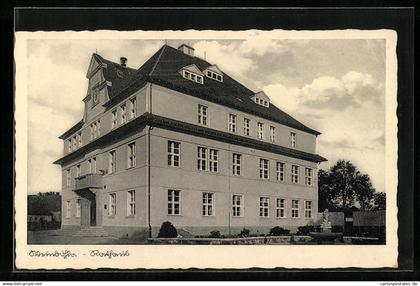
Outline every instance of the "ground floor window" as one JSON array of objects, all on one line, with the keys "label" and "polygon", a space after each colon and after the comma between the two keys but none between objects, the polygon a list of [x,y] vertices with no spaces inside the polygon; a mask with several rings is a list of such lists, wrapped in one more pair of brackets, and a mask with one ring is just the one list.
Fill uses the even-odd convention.
[{"label": "ground floor window", "polygon": [[233,195],[232,198],[232,216],[235,217],[239,217],[243,215],[243,196],[241,195]]},{"label": "ground floor window", "polygon": [[71,213],[71,205],[70,201],[66,201],[66,218],[69,218]]},{"label": "ground floor window", "polygon": [[259,202],[259,216],[262,217],[269,217],[269,198],[267,197],[260,197]]},{"label": "ground floor window", "polygon": [[127,192],[127,216],[134,216],[136,212],[135,209],[135,190],[131,190]]},{"label": "ground floor window", "polygon": [[214,214],[214,193],[204,192],[202,198],[202,212],[203,216],[213,216]]},{"label": "ground floor window", "polygon": [[76,202],[76,217],[80,217],[81,215],[81,199],[77,199]]},{"label": "ground floor window", "polygon": [[292,213],[292,218],[299,218],[299,200],[292,200],[292,209],[291,207]]},{"label": "ground floor window", "polygon": [[168,190],[168,215],[180,215],[181,213],[180,205],[181,197],[181,191],[177,190]]},{"label": "ground floor window", "polygon": [[109,194],[109,204],[108,215],[111,216],[115,216],[116,214],[116,193],[113,193]]},{"label": "ground floor window", "polygon": [[285,218],[285,199],[277,198],[276,201],[276,217],[279,218]]},{"label": "ground floor window", "polygon": [[312,218],[312,201],[305,201],[305,218]]}]

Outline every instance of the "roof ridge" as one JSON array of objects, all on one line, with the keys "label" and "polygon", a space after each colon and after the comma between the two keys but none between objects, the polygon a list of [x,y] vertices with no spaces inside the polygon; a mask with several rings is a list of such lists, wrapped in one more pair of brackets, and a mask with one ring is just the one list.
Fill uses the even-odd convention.
[{"label": "roof ridge", "polygon": [[165,43],[156,61],[149,74],[147,75],[151,76],[155,69],[158,63],[159,62],[162,55],[167,45]]}]

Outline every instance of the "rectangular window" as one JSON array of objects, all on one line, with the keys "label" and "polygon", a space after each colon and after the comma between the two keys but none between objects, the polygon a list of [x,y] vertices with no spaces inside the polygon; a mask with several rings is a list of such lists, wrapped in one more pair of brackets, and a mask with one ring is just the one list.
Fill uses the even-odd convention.
[{"label": "rectangular window", "polygon": [[313,182],[312,177],[313,179],[313,170],[310,168],[305,168],[305,184],[309,186],[312,186]]},{"label": "rectangular window", "polygon": [[180,165],[180,142],[168,141],[168,166],[177,167]]},{"label": "rectangular window", "polygon": [[299,218],[299,200],[292,200],[292,209],[291,207],[292,214],[292,218]]},{"label": "rectangular window", "polygon": [[259,168],[259,174],[261,179],[269,179],[269,160],[265,159],[260,159]]},{"label": "rectangular window", "polygon": [[277,198],[276,201],[276,217],[279,218],[285,218],[285,199]]},{"label": "rectangular window", "polygon": [[207,106],[199,105],[198,106],[198,123],[200,124],[207,125]]},{"label": "rectangular window", "polygon": [[133,143],[128,144],[128,168],[131,168],[136,166],[136,147],[135,142],[131,142]]},{"label": "rectangular window", "polygon": [[73,150],[76,150],[77,148],[77,141],[76,136],[72,138],[73,148]]},{"label": "rectangular window", "polygon": [[228,124],[228,128],[229,132],[236,132],[236,115],[233,114],[229,114]]},{"label": "rectangular window", "polygon": [[218,150],[213,149],[209,149],[209,171],[212,172],[218,172]]},{"label": "rectangular window", "polygon": [[126,113],[126,104],[124,104],[120,106],[121,114],[121,124],[125,124],[127,120]]},{"label": "rectangular window", "polygon": [[198,147],[198,157],[197,166],[198,170],[204,171],[207,170],[207,148],[202,147]]},{"label": "rectangular window", "polygon": [[270,141],[274,143],[275,141],[275,128],[274,126],[270,126]]},{"label": "rectangular window", "polygon": [[134,216],[136,212],[135,207],[135,190],[131,190],[127,192],[127,216]]},{"label": "rectangular window", "polygon": [[111,216],[115,216],[116,214],[116,193],[113,193],[109,194],[109,204],[108,215]]},{"label": "rectangular window", "polygon": [[131,99],[130,100],[130,119],[132,119],[136,117],[137,109],[137,102],[135,97]]},{"label": "rectangular window", "polygon": [[264,124],[260,122],[257,123],[258,129],[258,139],[264,139]]},{"label": "rectangular window", "polygon": [[241,155],[239,154],[233,153],[233,157],[232,158],[233,160],[232,165],[232,169],[233,175],[241,175]]},{"label": "rectangular window", "polygon": [[244,135],[246,136],[250,136],[250,120],[246,118],[244,118]]},{"label": "rectangular window", "polygon": [[66,185],[68,188],[71,184],[71,173],[70,169],[67,169],[66,172]]},{"label": "rectangular window", "polygon": [[214,214],[214,193],[203,192],[202,201],[203,205],[202,206],[202,212],[203,216],[213,216]]},{"label": "rectangular window", "polygon": [[82,145],[82,134],[80,131],[77,135],[78,145],[78,147],[81,147]]},{"label": "rectangular window", "polygon": [[81,199],[77,199],[76,202],[76,217],[77,217],[79,218],[81,214]]},{"label": "rectangular window", "polygon": [[94,174],[97,172],[96,163],[96,157],[95,157],[91,159],[91,168],[90,172]]},{"label": "rectangular window", "polygon": [[312,201],[305,201],[305,218],[312,218]]},{"label": "rectangular window", "polygon": [[239,217],[243,216],[243,199],[242,195],[233,195],[232,198],[232,216],[235,217]]},{"label": "rectangular window", "polygon": [[100,131],[101,127],[101,122],[99,119],[97,122],[97,133],[96,137],[99,137],[101,133]]},{"label": "rectangular window", "polygon": [[269,198],[267,197],[260,197],[259,202],[259,216],[262,217],[269,217]]},{"label": "rectangular window", "polygon": [[111,114],[111,126],[112,130],[114,128],[116,128],[117,124],[117,111],[116,109],[112,111]]},{"label": "rectangular window", "polygon": [[180,205],[181,195],[181,191],[177,190],[168,190],[168,215],[180,215],[181,213]]},{"label": "rectangular window", "polygon": [[291,140],[291,147],[294,147],[292,148],[296,147],[296,134],[295,132],[291,132],[290,134],[291,138],[290,136]]},{"label": "rectangular window", "polygon": [[97,125],[95,121],[93,124],[93,138],[95,139],[97,136]]},{"label": "rectangular window", "polygon": [[109,153],[109,160],[108,173],[114,173],[116,170],[116,151],[114,150],[110,152]]},{"label": "rectangular window", "polygon": [[283,182],[285,177],[285,163],[281,162],[277,162],[276,174],[277,176],[277,181],[279,181]]},{"label": "rectangular window", "polygon": [[81,175],[81,168],[80,164],[76,166],[76,177],[80,177]]},{"label": "rectangular window", "polygon": [[90,127],[90,139],[93,140],[94,139],[94,135],[93,124],[91,124]]},{"label": "rectangular window", "polygon": [[71,214],[71,203],[70,201],[66,201],[66,218],[70,218]]},{"label": "rectangular window", "polygon": [[295,165],[293,165],[291,166],[292,170],[291,179],[292,183],[294,183],[298,184],[299,182],[299,166]]},{"label": "rectangular window", "polygon": [[72,142],[71,138],[69,139],[68,140],[68,152],[71,152],[72,150]]}]

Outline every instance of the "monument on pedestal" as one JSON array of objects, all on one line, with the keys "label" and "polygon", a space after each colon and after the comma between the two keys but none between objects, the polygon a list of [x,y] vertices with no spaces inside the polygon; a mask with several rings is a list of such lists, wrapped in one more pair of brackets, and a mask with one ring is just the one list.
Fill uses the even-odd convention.
[{"label": "monument on pedestal", "polygon": [[332,231],[332,227],[330,219],[330,215],[328,209],[325,209],[323,213],[322,220],[322,222],[320,226],[321,231],[319,232],[310,232],[309,235],[318,243],[334,243],[335,239],[343,237],[343,233],[333,233]]}]

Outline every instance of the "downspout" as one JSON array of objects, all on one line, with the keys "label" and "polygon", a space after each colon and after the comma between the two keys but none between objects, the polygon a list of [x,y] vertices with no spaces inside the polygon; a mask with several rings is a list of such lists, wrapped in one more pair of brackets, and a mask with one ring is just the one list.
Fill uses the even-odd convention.
[{"label": "downspout", "polygon": [[[147,142],[147,170],[148,176],[147,180],[148,206],[148,232],[149,238],[152,238],[151,213],[151,201],[150,197],[151,193],[151,169],[150,140],[150,132],[153,128],[152,126],[148,125],[147,126],[146,132]],[[149,92],[149,104],[148,108],[150,109],[148,111],[151,115],[152,111],[152,83],[150,83]]]}]

